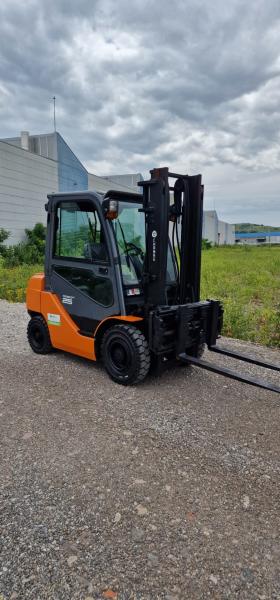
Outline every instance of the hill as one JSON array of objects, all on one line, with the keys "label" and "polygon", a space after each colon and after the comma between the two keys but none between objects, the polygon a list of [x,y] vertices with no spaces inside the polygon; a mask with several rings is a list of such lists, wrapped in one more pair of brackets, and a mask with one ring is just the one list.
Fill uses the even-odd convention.
[{"label": "hill", "polygon": [[239,223],[235,224],[235,231],[241,233],[248,233],[267,232],[280,231],[280,227],[275,227],[271,226],[263,225],[248,223]]}]

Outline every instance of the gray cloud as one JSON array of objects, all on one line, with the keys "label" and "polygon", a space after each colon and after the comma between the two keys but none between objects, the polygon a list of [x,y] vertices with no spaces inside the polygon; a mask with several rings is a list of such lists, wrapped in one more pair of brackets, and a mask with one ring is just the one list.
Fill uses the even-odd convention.
[{"label": "gray cloud", "polygon": [[223,218],[280,224],[279,206],[280,124],[280,56],[279,46],[280,24],[280,6],[278,0],[258,0],[251,6],[240,0],[210,2],[201,0],[194,3],[189,0],[135,1],[91,0],[25,0],[2,0],[0,7],[1,54],[0,59],[0,97],[1,137],[14,135],[24,127],[34,133],[52,130],[51,96],[56,95],[58,129],[82,161],[97,174],[103,174],[141,170],[146,174],[151,167],[160,164],[170,165],[173,169],[203,172],[206,188],[206,208],[216,207]]}]

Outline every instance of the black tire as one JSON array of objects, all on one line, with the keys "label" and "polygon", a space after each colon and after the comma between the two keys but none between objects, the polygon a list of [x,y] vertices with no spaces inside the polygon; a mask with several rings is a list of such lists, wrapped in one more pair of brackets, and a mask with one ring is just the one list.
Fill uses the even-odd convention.
[{"label": "black tire", "polygon": [[113,326],[104,334],[101,344],[101,356],[106,370],[112,380],[123,385],[129,385],[136,384],[144,380],[149,371],[151,358],[147,342],[141,331],[132,326],[122,324]]},{"label": "black tire", "polygon": [[27,335],[29,343],[32,349],[35,353],[42,354],[46,354],[52,352],[53,348],[51,342],[48,328],[47,324],[45,320],[40,314],[31,318],[28,324],[27,331]]}]

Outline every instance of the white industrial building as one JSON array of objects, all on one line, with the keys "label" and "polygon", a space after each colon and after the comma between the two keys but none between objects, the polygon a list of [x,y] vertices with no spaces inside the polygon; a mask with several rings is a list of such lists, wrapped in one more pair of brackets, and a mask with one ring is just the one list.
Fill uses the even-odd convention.
[{"label": "white industrial building", "polygon": [[102,178],[109,181],[113,181],[123,186],[132,187],[136,189],[138,193],[141,191],[137,185],[138,182],[144,179],[141,173],[136,173],[134,174],[115,175],[103,176]]},{"label": "white industrial building", "polygon": [[219,220],[217,214],[215,210],[204,211],[203,218],[203,230],[202,235],[204,239],[208,239],[212,244],[221,245],[234,245],[235,241],[235,226],[231,224]]},{"label": "white industrial building", "polygon": [[51,134],[35,136],[29,136],[27,132],[23,132],[20,137],[0,141],[0,227],[11,232],[7,244],[13,244],[23,240],[26,228],[32,228],[38,222],[46,223],[46,215],[44,207],[47,200],[47,194],[60,191],[72,191],[82,189],[93,189],[104,194],[108,189],[131,190],[125,183],[120,184],[112,179],[99,177],[88,172],[57,131]]},{"label": "white industrial building", "polygon": [[255,245],[276,244],[280,244],[280,231],[269,231],[267,232],[253,232],[249,233],[243,232],[244,233],[235,232],[235,244]]},{"label": "white industrial building", "polygon": [[[138,191],[137,182],[143,178],[141,173],[100,177],[88,172],[58,132],[54,132],[50,134],[31,135],[27,132],[23,132],[17,137],[0,140],[0,227],[10,231],[10,236],[7,243],[14,244],[24,239],[25,228],[32,228],[38,222],[45,223],[46,217],[44,206],[49,192],[68,191],[92,189],[103,194],[110,189],[133,191]],[[215,244],[234,244],[234,226],[225,223],[218,220],[216,211],[205,211],[203,222],[203,237]]]}]

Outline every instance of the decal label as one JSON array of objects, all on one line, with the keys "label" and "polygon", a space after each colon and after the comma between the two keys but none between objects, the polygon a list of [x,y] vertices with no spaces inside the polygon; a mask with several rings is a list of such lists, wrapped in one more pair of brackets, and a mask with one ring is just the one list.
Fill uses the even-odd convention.
[{"label": "decal label", "polygon": [[59,314],[56,314],[48,313],[47,316],[48,323],[49,325],[53,325],[60,326],[61,324],[61,319]]},{"label": "decal label", "polygon": [[74,297],[72,296],[64,295],[63,293],[62,298],[62,303],[65,304],[72,305],[73,303],[73,301]]}]

